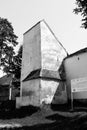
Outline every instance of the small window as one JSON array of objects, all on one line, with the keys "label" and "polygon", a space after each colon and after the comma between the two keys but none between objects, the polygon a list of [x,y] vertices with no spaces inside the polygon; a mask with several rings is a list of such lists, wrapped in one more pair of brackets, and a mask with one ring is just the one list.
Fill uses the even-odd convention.
[{"label": "small window", "polygon": [[78,56],[78,61],[80,59]]}]

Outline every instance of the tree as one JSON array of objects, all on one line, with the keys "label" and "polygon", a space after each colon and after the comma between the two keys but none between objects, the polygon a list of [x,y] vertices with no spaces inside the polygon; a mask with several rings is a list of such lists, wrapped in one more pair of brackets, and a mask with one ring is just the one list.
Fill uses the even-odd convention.
[{"label": "tree", "polygon": [[14,55],[14,73],[16,78],[20,79],[21,74],[21,70],[22,58],[22,54],[23,46],[21,45],[18,51],[18,53],[15,57]]},{"label": "tree", "polygon": [[18,37],[14,34],[14,30],[11,23],[6,19],[0,17],[0,69],[2,67],[4,72],[9,73],[11,73],[10,67],[13,61],[13,58],[15,54],[14,47],[18,44],[17,39]]},{"label": "tree", "polygon": [[82,28],[83,26],[86,30],[87,28],[87,0],[76,0],[77,7],[74,9],[75,14],[81,13],[82,17],[83,17],[82,20]]},{"label": "tree", "polygon": [[12,72],[12,75],[13,73],[16,79],[20,79],[21,72],[21,68],[22,56],[22,47],[23,49],[22,44],[19,49],[17,54],[12,57],[12,61],[11,61],[9,66],[5,66],[4,70],[6,71],[4,72],[8,72],[10,75]]},{"label": "tree", "polygon": [[12,64],[9,66],[11,67],[10,70],[11,68],[13,75],[14,73],[14,78],[13,83],[14,87],[18,88],[19,86],[20,88],[20,84],[21,72],[22,58],[22,54],[23,46],[21,45],[18,51],[18,54],[14,56]]}]

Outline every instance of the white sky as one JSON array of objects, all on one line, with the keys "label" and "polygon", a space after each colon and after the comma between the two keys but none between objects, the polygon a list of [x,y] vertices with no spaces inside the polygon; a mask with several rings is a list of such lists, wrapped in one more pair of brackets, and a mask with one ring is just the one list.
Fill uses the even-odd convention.
[{"label": "white sky", "polygon": [[26,31],[39,21],[43,19],[45,19],[45,20],[58,38],[59,40],[70,54],[78,50],[87,46],[87,37],[86,39],[87,30],[80,28],[81,24],[81,18],[83,18],[79,15],[75,15],[72,10],[76,7],[75,2],[75,0],[0,0],[0,17],[6,18],[12,23],[15,33],[19,38],[18,41],[21,42],[23,41],[23,33]]},{"label": "white sky", "polygon": [[[72,53],[87,46],[87,30],[80,28],[81,24],[81,19],[83,18],[79,15],[75,15],[72,10],[76,7],[75,2],[77,0],[0,0],[0,17],[5,18],[7,18],[9,22],[11,22],[13,26],[15,34],[19,37],[18,40],[21,44],[23,40],[23,33],[25,32],[40,20],[45,19],[45,20],[53,31],[56,36],[58,39],[66,49],[69,52],[67,53]],[[1,77],[2,73],[0,70],[0,75]]]},{"label": "white sky", "polygon": [[20,42],[24,41],[23,40],[23,33],[26,31],[39,21],[43,19],[45,19],[45,20],[53,31],[58,39],[66,49],[69,52],[67,53],[72,53],[78,50],[87,46],[87,30],[80,28],[81,24],[81,19],[83,18],[79,15],[75,15],[72,10],[76,7],[75,2],[75,0],[0,0],[0,17],[5,18],[6,18],[12,23],[14,30],[15,34],[19,37],[18,40]]}]

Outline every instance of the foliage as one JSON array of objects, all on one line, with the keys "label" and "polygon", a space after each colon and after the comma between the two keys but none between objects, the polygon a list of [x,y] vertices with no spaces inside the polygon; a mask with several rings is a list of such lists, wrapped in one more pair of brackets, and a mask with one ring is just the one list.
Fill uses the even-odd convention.
[{"label": "foliage", "polygon": [[10,75],[11,73],[15,76],[14,77],[12,81],[12,84],[17,87],[18,86],[20,86],[20,82],[21,70],[22,54],[22,44],[19,49],[17,54],[12,57],[12,60],[9,66],[5,66],[5,68],[4,68],[6,72],[8,72]]},{"label": "foliage", "polygon": [[17,37],[14,33],[14,30],[11,23],[6,19],[2,18],[0,18],[0,68],[3,68],[3,71],[8,74],[14,74],[14,78],[13,78],[12,82],[16,87],[20,86],[20,79],[21,69],[22,53],[22,44],[20,47],[17,54],[15,53],[14,48],[18,43],[17,41]]},{"label": "foliage", "polygon": [[83,17],[82,20],[83,24],[82,22],[82,28],[83,26],[86,30],[87,26],[87,0],[76,0],[77,7],[74,9],[75,14],[81,13],[82,17]]},{"label": "foliage", "polygon": [[14,47],[18,44],[17,40],[17,36],[14,34],[14,30],[11,23],[6,19],[0,17],[0,69],[2,67],[4,72],[9,73],[11,73],[10,67],[11,69],[10,65],[11,66],[13,62],[13,58],[15,54]]},{"label": "foliage", "polygon": [[23,46],[21,45],[18,51],[18,53],[15,57],[14,55],[14,69],[13,73],[14,73],[16,78],[20,79],[21,72],[21,68],[22,56],[22,52]]},{"label": "foliage", "polygon": [[20,85],[21,69],[22,57],[22,52],[23,46],[21,45],[19,49],[18,53],[15,57],[14,55],[13,61],[11,67],[12,72],[14,75],[13,84],[15,87],[19,87]]}]

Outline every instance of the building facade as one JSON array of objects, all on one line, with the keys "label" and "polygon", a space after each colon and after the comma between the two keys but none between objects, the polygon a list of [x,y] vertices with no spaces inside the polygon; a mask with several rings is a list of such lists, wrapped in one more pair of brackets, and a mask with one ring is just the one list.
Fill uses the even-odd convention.
[{"label": "building facade", "polygon": [[[67,56],[67,53],[65,49],[58,40],[48,25],[44,20],[43,20],[39,22],[24,34],[23,52],[22,61],[21,81],[21,85],[20,98],[17,98],[17,104],[21,105],[32,105],[39,106],[44,103],[48,104],[52,103],[56,104],[61,103],[61,104],[67,102],[67,98],[65,82],[62,78],[61,80],[61,78],[59,70],[64,58]],[[54,97],[55,95],[55,99]]]},{"label": "building facade", "polygon": [[67,93],[68,93],[67,95],[70,100],[71,98],[71,93],[73,93],[73,98],[76,99],[87,99],[87,48],[83,48],[85,49],[81,49],[81,50],[74,53],[70,55],[64,59],[64,66],[66,75],[66,79]]}]

